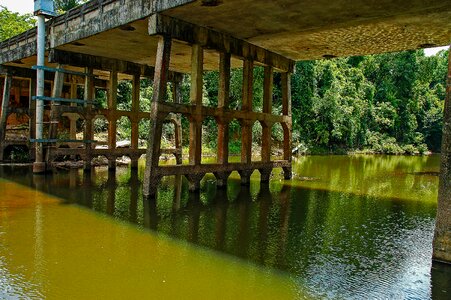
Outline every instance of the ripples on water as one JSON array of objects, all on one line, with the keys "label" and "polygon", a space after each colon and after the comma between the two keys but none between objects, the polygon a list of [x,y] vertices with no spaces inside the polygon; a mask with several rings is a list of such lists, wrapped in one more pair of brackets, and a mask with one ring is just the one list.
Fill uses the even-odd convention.
[{"label": "ripples on water", "polygon": [[[427,299],[431,297],[431,249],[436,205],[438,157],[354,157],[309,157],[298,160],[294,166],[295,175],[293,181],[284,181],[276,169],[269,187],[259,183],[258,174],[254,174],[250,187],[241,187],[237,173],[231,176],[227,190],[217,190],[213,176],[207,176],[203,181],[201,194],[189,194],[186,181],[180,177],[165,177],[160,187],[157,201],[142,201],[141,187],[142,169],[137,173],[121,168],[114,174],[101,167],[89,175],[77,170],[65,171],[36,182],[27,170],[3,168],[1,176],[29,185],[62,198],[68,204],[77,204],[137,225],[142,228],[147,228],[275,270],[288,274],[296,284],[300,298],[356,298]],[[4,282],[16,280],[6,278]]]}]

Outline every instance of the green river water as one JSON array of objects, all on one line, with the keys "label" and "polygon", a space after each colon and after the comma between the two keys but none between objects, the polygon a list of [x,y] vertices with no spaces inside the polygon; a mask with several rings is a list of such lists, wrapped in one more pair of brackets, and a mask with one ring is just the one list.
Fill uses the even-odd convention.
[{"label": "green river water", "polygon": [[187,181],[181,177],[164,177],[155,201],[142,200],[143,164],[136,173],[125,166],[112,173],[102,166],[89,173],[78,170],[62,170],[47,176],[33,176],[29,167],[0,166],[0,299],[325,299],[451,299],[451,267],[432,263],[432,241],[437,203],[439,156],[424,157],[382,156],[311,156],[296,158],[293,163],[293,180],[283,180],[282,170],[274,169],[270,184],[260,184],[258,171],[254,173],[249,187],[241,186],[238,173],[232,173],[226,189],[216,189],[214,175],[204,177],[200,194],[189,193]]}]

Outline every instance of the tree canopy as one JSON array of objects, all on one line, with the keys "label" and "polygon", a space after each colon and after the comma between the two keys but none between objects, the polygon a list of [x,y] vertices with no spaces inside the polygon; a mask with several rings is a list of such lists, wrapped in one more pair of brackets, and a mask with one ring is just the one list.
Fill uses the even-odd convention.
[{"label": "tree canopy", "polygon": [[9,10],[4,6],[0,6],[0,41],[2,41],[19,34],[33,27],[35,23],[32,14],[27,14],[21,15],[18,13],[13,12]]}]

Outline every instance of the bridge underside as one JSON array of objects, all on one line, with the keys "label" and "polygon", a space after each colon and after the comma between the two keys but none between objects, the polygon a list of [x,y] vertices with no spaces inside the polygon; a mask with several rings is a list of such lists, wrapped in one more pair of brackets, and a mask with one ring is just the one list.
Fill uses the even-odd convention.
[{"label": "bridge underside", "polygon": [[[102,155],[108,158],[110,168],[114,168],[117,156],[128,155],[132,160],[132,166],[136,167],[139,156],[146,152],[146,168],[144,184],[144,196],[154,196],[157,184],[162,176],[183,174],[189,179],[191,190],[197,190],[204,173],[214,173],[218,180],[218,185],[225,185],[230,172],[239,171],[244,183],[248,183],[250,175],[255,169],[260,171],[262,181],[267,181],[273,167],[282,167],[286,178],[291,177],[291,101],[290,78],[296,60],[316,59],[369,54],[448,45],[451,39],[451,2],[434,0],[393,1],[347,0],[328,1],[324,0],[173,0],[103,0],[89,2],[49,21],[47,47],[48,66],[83,73],[88,76],[68,74],[58,71],[47,78],[47,94],[54,98],[76,98],[81,89],[85,103],[48,102],[47,113],[48,133],[46,160],[49,166],[58,157],[79,155],[85,162],[85,169],[90,169],[93,156]],[[0,72],[4,78],[0,130],[0,160],[12,141],[7,139],[6,131],[9,115],[21,113],[29,116],[29,138],[34,139],[35,90],[36,80],[32,66],[36,65],[36,28],[0,43]],[[448,83],[442,158],[442,165],[435,249],[435,258],[451,262],[450,154],[451,136],[450,88]],[[201,160],[202,122],[207,118],[214,118],[218,125],[217,164],[205,165]],[[202,105],[204,71],[219,70],[218,107],[206,107]],[[230,122],[235,119],[240,122],[242,131],[241,163],[228,163],[228,130]],[[228,108],[231,68],[243,68],[242,102],[240,111]],[[263,111],[254,111],[252,105],[253,69],[260,66],[264,68],[264,79]],[[270,157],[271,127],[278,123],[282,126],[284,133],[283,160],[273,162]],[[133,88],[131,108],[127,112],[117,108],[117,82],[122,79],[131,80]],[[123,117],[129,118],[131,125],[130,149],[117,149],[116,144],[117,121]],[[180,121],[183,115],[190,122],[189,165],[182,165]],[[144,77],[153,81],[153,98],[150,111],[140,111],[140,80]],[[254,162],[251,154],[252,126],[256,121],[262,125],[262,160]],[[283,112],[278,115],[272,114],[273,82],[274,73],[281,73]],[[108,122],[108,139],[101,148],[93,139],[93,123],[100,115]],[[176,149],[161,149],[162,128],[165,122],[174,123]],[[62,118],[67,118],[71,144],[66,148],[57,140]],[[184,103],[180,96],[181,74],[190,74],[190,103]],[[139,125],[144,119],[149,123],[147,149],[139,149]],[[94,99],[98,88],[106,91],[108,106],[101,108],[93,106],[89,101]],[[161,153],[171,153],[177,157],[177,165],[168,167],[160,166],[159,160]],[[25,94],[10,87],[19,79],[29,85]],[[84,119],[83,140],[77,142],[76,127]],[[167,97],[168,81],[172,90],[172,100]],[[35,143],[20,141],[32,149]]]}]

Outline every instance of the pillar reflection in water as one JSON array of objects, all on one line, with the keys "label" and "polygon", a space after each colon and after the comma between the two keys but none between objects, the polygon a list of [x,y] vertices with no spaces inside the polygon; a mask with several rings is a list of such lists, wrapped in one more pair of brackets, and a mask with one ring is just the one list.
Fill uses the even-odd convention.
[{"label": "pillar reflection in water", "polygon": [[136,169],[131,169],[130,180],[129,179],[130,193],[129,215],[130,216],[129,221],[133,223],[137,223],[138,197],[139,197],[140,183],[138,176],[138,170]]},{"label": "pillar reflection in water", "polygon": [[114,215],[115,210],[116,194],[117,185],[116,180],[116,173],[113,169],[108,171],[108,176],[106,184],[106,187],[108,191],[107,202],[106,209],[106,213],[110,215]]},{"label": "pillar reflection in water", "polygon": [[158,201],[154,198],[143,197],[143,201],[144,217],[143,219],[144,227],[147,228],[154,230],[157,230],[158,226],[158,217],[156,201]]}]

